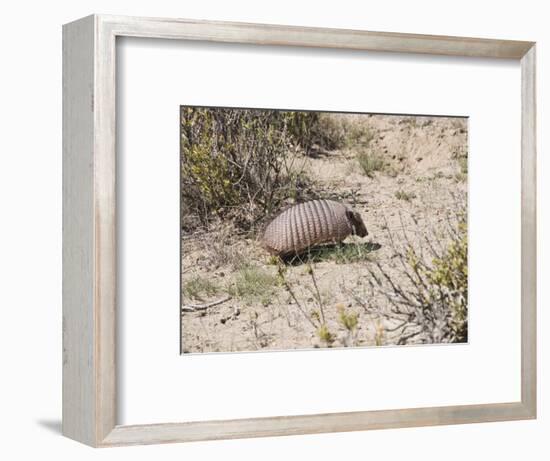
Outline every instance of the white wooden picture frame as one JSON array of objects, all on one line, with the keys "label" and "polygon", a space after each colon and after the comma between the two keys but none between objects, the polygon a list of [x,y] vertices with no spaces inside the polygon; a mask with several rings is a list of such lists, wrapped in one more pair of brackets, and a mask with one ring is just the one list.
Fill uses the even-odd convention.
[{"label": "white wooden picture frame", "polygon": [[[65,25],[63,29],[63,434],[93,447],[314,433],[527,419],[536,418],[536,204],[535,43],[529,42],[267,25],[182,20],[120,17],[93,15]],[[116,253],[116,46],[116,37],[140,37],[289,46],[311,47],[512,59],[520,62],[522,71],[521,212],[521,401],[514,402],[374,411],[367,411],[215,421],[187,422],[126,426],[117,424],[116,347]]]}]

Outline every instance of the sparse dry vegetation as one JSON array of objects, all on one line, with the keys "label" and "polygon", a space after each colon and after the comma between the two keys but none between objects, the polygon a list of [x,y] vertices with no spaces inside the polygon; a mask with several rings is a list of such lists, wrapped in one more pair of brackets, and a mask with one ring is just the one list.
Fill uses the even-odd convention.
[{"label": "sparse dry vegetation", "polygon": [[398,247],[393,238],[390,239],[398,270],[394,273],[378,262],[368,267],[370,275],[369,283],[373,292],[380,293],[387,301],[387,309],[381,309],[379,304],[374,305],[368,296],[363,299],[363,305],[370,311],[398,322],[397,326],[391,330],[397,337],[397,344],[406,344],[417,337],[417,342],[430,343],[466,342],[468,338],[468,260],[467,225],[464,211],[460,210],[448,228],[445,237],[446,244],[442,243],[442,239],[434,235],[423,235],[423,241],[412,242],[405,234],[404,245]]},{"label": "sparse dry vegetation", "polygon": [[467,181],[468,167],[468,155],[467,150],[465,146],[461,146],[454,151],[452,156],[457,162],[459,169],[455,176],[457,181],[462,182]]},{"label": "sparse dry vegetation", "polygon": [[[187,108],[182,109],[182,292],[184,304],[213,304],[210,308],[182,312],[183,352],[233,351],[302,348],[347,347],[468,341],[467,228],[467,124],[465,119],[419,117]],[[341,244],[326,244],[285,260],[266,254],[255,241],[264,223],[283,207],[312,198],[328,198],[341,201],[361,213],[370,234],[365,240],[352,235]]]},{"label": "sparse dry vegetation", "polygon": [[258,219],[275,211],[290,197],[298,201],[306,193],[308,180],[298,157],[299,147],[298,139],[309,137],[310,127],[314,120],[308,113],[288,112],[268,110],[262,111],[231,109],[217,109],[181,107],[181,175],[182,179],[181,198],[183,220],[182,225],[186,231],[192,231],[201,226],[206,228],[219,220],[229,220],[241,228],[248,229],[254,225]]},{"label": "sparse dry vegetation", "polygon": [[207,298],[218,293],[220,288],[210,279],[206,277],[195,276],[187,280],[185,280],[182,285],[183,287],[183,292],[184,296],[190,299],[195,300],[203,301]]},{"label": "sparse dry vegetation", "polygon": [[357,159],[358,163],[363,173],[367,176],[372,178],[375,172],[383,171],[384,167],[384,160],[381,156],[377,154],[372,151],[363,151],[357,154]]},{"label": "sparse dry vegetation", "polygon": [[246,302],[260,301],[263,305],[268,304],[275,288],[279,283],[277,276],[262,268],[257,266],[250,265],[243,267],[236,272],[235,277],[228,289],[229,294],[242,299]]},{"label": "sparse dry vegetation", "polygon": [[395,192],[395,197],[399,200],[410,201],[415,198],[416,198],[416,195],[413,193],[409,193],[405,191],[401,190],[399,190]]}]

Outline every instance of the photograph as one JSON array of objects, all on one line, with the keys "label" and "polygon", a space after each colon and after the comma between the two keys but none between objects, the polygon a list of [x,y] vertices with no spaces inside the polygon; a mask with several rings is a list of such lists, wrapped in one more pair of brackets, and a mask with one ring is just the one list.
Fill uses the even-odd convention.
[{"label": "photograph", "polygon": [[361,113],[189,106],[180,106],[180,222],[181,231],[180,354],[419,345],[468,342],[468,117],[461,116]]}]

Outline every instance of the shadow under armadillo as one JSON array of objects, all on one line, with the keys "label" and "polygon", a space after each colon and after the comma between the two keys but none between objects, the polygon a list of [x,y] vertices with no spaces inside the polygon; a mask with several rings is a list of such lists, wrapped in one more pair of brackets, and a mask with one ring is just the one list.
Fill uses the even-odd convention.
[{"label": "shadow under armadillo", "polygon": [[322,245],[310,248],[302,253],[287,255],[280,257],[284,264],[291,266],[298,266],[303,264],[323,262],[324,261],[334,261],[341,264],[368,260],[370,254],[380,249],[383,245],[373,242],[367,242],[363,243],[337,243]]}]

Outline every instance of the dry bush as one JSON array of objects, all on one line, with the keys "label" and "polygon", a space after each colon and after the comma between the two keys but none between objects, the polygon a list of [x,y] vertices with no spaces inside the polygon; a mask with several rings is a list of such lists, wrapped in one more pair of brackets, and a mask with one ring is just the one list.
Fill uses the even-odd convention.
[{"label": "dry bush", "polygon": [[[402,277],[392,276],[392,271],[377,261],[367,267],[371,276],[369,280],[371,291],[370,296],[363,297],[360,301],[371,312],[379,313],[396,325],[387,331],[395,335],[398,344],[417,343],[451,343],[468,341],[468,271],[467,267],[468,255],[467,225],[464,211],[462,209],[449,219],[445,239],[434,236],[424,236],[424,245],[414,244],[405,235],[406,245],[398,246],[391,239],[396,267]],[[373,305],[371,300],[377,292],[388,302],[389,309]]]},{"label": "dry bush", "polygon": [[338,149],[344,147],[348,143],[349,129],[349,124],[346,118],[341,116],[325,113],[311,113],[310,118],[311,127],[310,130],[310,146],[316,145],[322,149],[329,150]]},{"label": "dry bush", "polygon": [[357,154],[357,161],[363,173],[367,176],[372,178],[375,172],[382,171],[385,165],[383,157],[379,155],[372,151],[366,150],[367,151],[362,151]]},{"label": "dry bush", "polygon": [[[317,154],[320,150],[331,150],[344,147],[366,149],[374,136],[368,127],[340,114],[312,112],[216,108],[181,107],[181,189],[182,227],[184,231],[191,232],[199,228],[210,228],[211,224],[222,219],[231,222],[240,229],[253,230],[267,217],[287,205],[316,197],[305,171],[306,156]],[[381,160],[368,157],[367,174],[382,167]]]},{"label": "dry bush", "polygon": [[304,144],[309,144],[311,137],[311,126],[315,121],[315,114],[269,110],[257,110],[181,107],[181,179],[182,227],[189,232],[199,227],[206,227],[219,218],[228,219],[242,229],[249,229],[264,217],[276,210],[288,200],[303,200],[308,190],[308,181],[303,171],[303,163],[299,160]]},{"label": "dry bush", "polygon": [[[181,191],[182,227],[185,232],[191,232],[199,228],[207,228],[221,219],[230,221],[242,230],[254,229],[259,222],[284,206],[315,197],[310,181],[305,173],[305,157],[316,154],[321,150],[331,150],[345,147],[366,149],[374,136],[368,127],[340,114],[313,112],[188,107],[181,107]],[[378,160],[368,157],[367,174],[376,169]]]},{"label": "dry bush", "polygon": [[311,142],[326,150],[330,150],[346,148],[363,150],[369,147],[371,142],[374,138],[375,134],[364,120],[358,120],[354,114],[311,113],[310,118],[310,136]]}]

